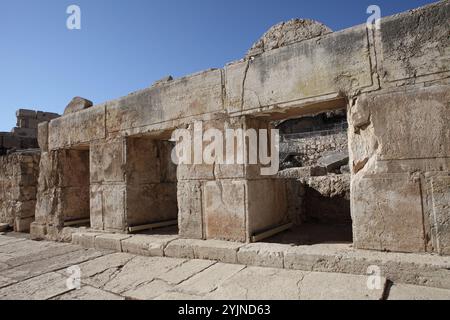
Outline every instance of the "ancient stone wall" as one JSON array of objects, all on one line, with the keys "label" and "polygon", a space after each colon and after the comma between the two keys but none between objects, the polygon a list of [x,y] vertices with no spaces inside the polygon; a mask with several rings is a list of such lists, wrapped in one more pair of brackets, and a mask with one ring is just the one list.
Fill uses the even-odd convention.
[{"label": "ancient stone wall", "polygon": [[[146,136],[156,139],[178,128],[191,128],[196,121],[221,130],[228,128],[270,128],[268,123],[347,107],[349,123],[349,141],[351,172],[351,207],[355,248],[412,252],[436,252],[449,255],[450,245],[449,205],[450,143],[450,56],[448,36],[450,16],[450,1],[441,1],[435,4],[383,19],[380,30],[364,25],[291,43],[227,65],[222,69],[209,70],[194,75],[167,81],[124,97],[54,119],[39,129],[40,145],[46,146],[41,163],[36,220],[32,227],[33,238],[43,238],[62,231],[66,200],[59,196],[62,167],[69,165],[61,155],[66,149],[90,148],[91,187],[99,188],[97,196],[91,195],[90,208],[91,222],[97,215],[102,217],[102,224],[95,224],[95,229],[125,232],[129,226],[127,188],[131,155],[126,153],[130,138]],[[272,176],[261,175],[259,166],[243,165],[239,166],[197,165],[186,167],[178,166],[177,190],[179,229],[183,237],[248,241],[255,233],[272,228],[288,220],[285,184]]]},{"label": "ancient stone wall", "polygon": [[40,152],[38,151],[30,151],[18,152],[10,155],[0,156],[0,223],[5,223],[13,227],[15,231],[22,232],[29,231],[30,225],[34,220],[37,188],[37,184],[39,169]]}]

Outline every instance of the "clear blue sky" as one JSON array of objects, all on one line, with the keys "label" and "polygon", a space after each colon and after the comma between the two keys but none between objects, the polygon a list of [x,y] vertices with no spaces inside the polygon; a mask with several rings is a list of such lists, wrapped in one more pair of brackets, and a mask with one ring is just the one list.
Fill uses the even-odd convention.
[{"label": "clear blue sky", "polygon": [[[83,96],[97,104],[149,86],[156,80],[168,75],[177,77],[214,67],[222,67],[228,62],[242,58],[247,50],[271,25],[293,18],[309,18],[321,21],[336,31],[365,22],[367,18],[366,9],[371,4],[380,5],[383,17],[433,2],[430,0],[214,0],[0,0],[0,131],[10,131],[15,124],[15,110],[21,108],[37,109],[61,113],[73,96]],[[83,29],[70,31],[66,27],[66,8],[73,3],[81,7]]]}]

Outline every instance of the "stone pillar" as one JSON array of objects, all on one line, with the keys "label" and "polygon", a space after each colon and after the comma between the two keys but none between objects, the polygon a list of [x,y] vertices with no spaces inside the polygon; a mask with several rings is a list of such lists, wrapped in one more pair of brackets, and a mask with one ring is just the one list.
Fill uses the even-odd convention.
[{"label": "stone pillar", "polygon": [[449,185],[450,165],[450,85],[437,85],[433,87],[424,87],[416,86],[361,95],[349,109],[349,126],[350,160],[352,165],[351,204],[355,247],[361,249],[385,250],[403,252],[413,252],[436,251],[442,254],[450,254],[450,239],[449,208],[450,189]]},{"label": "stone pillar", "polygon": [[[285,183],[270,176],[261,175],[261,166],[257,164],[206,164],[178,165],[178,172],[179,233],[183,237],[201,239],[216,239],[243,242],[249,242],[253,234],[280,225],[288,220],[287,216]],[[201,123],[203,132],[214,127],[224,134],[224,156],[226,161],[226,129],[240,129],[244,132],[249,129],[270,129],[268,122],[244,117],[210,121]],[[248,152],[251,141],[246,139],[243,148]],[[194,137],[196,124],[192,124],[189,129]],[[203,142],[203,147],[206,148],[211,142]]]},{"label": "stone pillar", "polygon": [[91,228],[97,230],[116,232],[125,232],[127,227],[126,216],[126,176],[125,172],[126,156],[126,138],[118,137],[92,143],[90,147],[90,206]]}]

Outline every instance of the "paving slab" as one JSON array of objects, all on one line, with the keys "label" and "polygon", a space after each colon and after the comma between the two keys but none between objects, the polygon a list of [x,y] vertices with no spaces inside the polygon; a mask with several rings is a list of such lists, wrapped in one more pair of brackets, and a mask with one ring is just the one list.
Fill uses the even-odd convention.
[{"label": "paving slab", "polygon": [[6,235],[0,235],[0,247],[4,245],[12,243],[21,241],[25,241],[25,239],[18,238],[5,236]]},{"label": "paving slab", "polygon": [[305,272],[299,271],[278,269],[274,268],[252,267],[248,267],[234,275],[219,285],[218,289],[211,293],[206,295],[206,299],[212,299],[227,300],[231,299],[244,300],[298,300],[300,296],[300,283],[305,276]]},{"label": "paving slab", "polygon": [[[81,279],[82,283],[98,288],[102,288],[106,283],[110,281],[112,277],[120,271],[128,262],[132,260],[136,256],[132,255],[123,253],[114,253],[95,258],[83,263],[79,264],[81,275]],[[59,272],[66,274],[66,270],[62,270]]]},{"label": "paving slab", "polygon": [[89,286],[84,285],[78,290],[73,290],[67,293],[65,293],[54,298],[51,300],[89,300],[93,301],[112,300],[125,300],[125,298],[109,292],[105,291]]},{"label": "paving slab", "polygon": [[99,257],[106,253],[92,249],[79,249],[79,250],[47,259],[37,261],[2,271],[1,270],[0,275],[19,281],[25,280],[48,272],[55,271],[79,264],[86,261]]},{"label": "paving slab", "polygon": [[388,300],[450,300],[450,290],[446,289],[433,288],[420,286],[410,285],[396,283],[398,284],[393,284],[389,291]]},{"label": "paving slab", "polygon": [[194,276],[186,281],[175,287],[175,291],[189,294],[198,295],[205,295],[215,290],[225,281],[240,271],[245,268],[245,266],[239,265],[217,263],[200,273]]},{"label": "paving slab", "polygon": [[205,260],[188,260],[182,264],[166,272],[161,274],[158,278],[170,284],[175,285],[179,284],[184,281],[199,273],[215,264],[216,262]]},{"label": "paving slab", "polygon": [[135,289],[146,284],[147,284],[160,277],[160,275],[180,265],[185,262],[185,260],[179,259],[170,259],[158,257],[146,257],[136,256],[121,268],[102,288],[108,291],[119,294],[126,292],[130,292]]},{"label": "paving slab", "polygon": [[66,285],[67,278],[58,273],[52,272],[44,274],[38,276],[0,289],[0,300],[45,300],[70,291]]},{"label": "paving slab", "polygon": [[305,275],[304,279],[300,283],[299,287],[300,291],[299,298],[301,300],[379,300],[383,299],[384,294],[387,282],[386,278],[381,277],[379,283],[379,288],[370,289],[372,284],[367,283],[371,281],[368,276],[355,275],[332,273],[324,273],[312,272]]},{"label": "paving slab", "polygon": [[12,284],[17,282],[17,281],[12,279],[1,276],[0,277],[0,288],[11,285]]}]

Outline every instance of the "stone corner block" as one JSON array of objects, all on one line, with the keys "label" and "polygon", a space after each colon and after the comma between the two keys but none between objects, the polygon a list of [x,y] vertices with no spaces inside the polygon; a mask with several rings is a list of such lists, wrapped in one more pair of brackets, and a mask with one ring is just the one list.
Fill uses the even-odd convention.
[{"label": "stone corner block", "polygon": [[94,242],[96,250],[97,249],[113,250],[115,251],[122,252],[122,241],[131,237],[130,235],[116,234],[105,234],[97,236],[96,235]]},{"label": "stone corner block", "polygon": [[237,253],[237,261],[239,264],[265,267],[284,268],[284,256],[287,251],[293,246],[289,245],[275,244],[266,243],[252,243],[241,247]]},{"label": "stone corner block", "polygon": [[178,236],[156,236],[138,235],[134,235],[129,238],[122,241],[122,252],[127,253],[140,255],[145,256],[149,256],[164,257],[164,248],[172,241],[178,239]]}]

